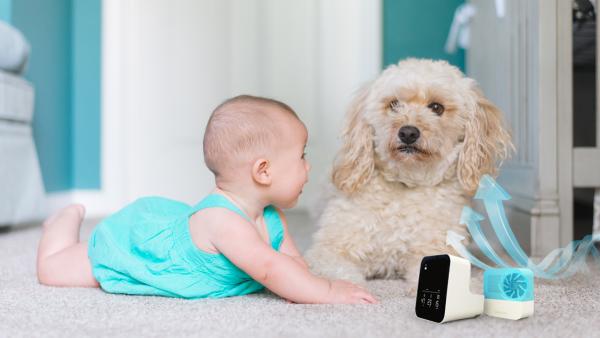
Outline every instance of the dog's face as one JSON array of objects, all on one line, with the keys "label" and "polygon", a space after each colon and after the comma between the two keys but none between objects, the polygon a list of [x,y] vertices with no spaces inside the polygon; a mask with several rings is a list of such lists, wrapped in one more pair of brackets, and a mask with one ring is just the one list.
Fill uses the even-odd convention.
[{"label": "dog's face", "polygon": [[501,112],[482,96],[474,81],[466,77],[456,68],[443,61],[408,59],[388,68],[372,83],[361,92],[353,102],[344,134],[344,144],[334,168],[333,181],[340,190],[350,194],[358,189],[377,171],[390,181],[398,181],[410,186],[435,186],[445,179],[458,179],[466,192],[473,192],[477,186],[480,176],[486,173],[493,174],[498,160],[505,158],[511,148],[510,137],[503,127]]},{"label": "dog's face", "polygon": [[457,150],[465,139],[465,123],[468,119],[469,103],[463,89],[459,87],[462,77],[445,64],[420,62],[413,64],[403,64],[387,69],[373,85],[362,116],[372,128],[376,166],[388,180],[402,181],[410,186],[423,185],[434,185],[440,182],[451,163],[455,161],[458,154]]}]

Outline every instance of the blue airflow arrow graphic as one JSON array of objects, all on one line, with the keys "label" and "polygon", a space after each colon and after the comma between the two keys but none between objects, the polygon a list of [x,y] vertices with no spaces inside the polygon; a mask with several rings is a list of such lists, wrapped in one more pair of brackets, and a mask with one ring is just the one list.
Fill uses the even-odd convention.
[{"label": "blue airflow arrow graphic", "polygon": [[466,205],[463,209],[461,216],[460,224],[466,224],[472,237],[475,242],[486,256],[490,259],[497,265],[504,267],[511,267],[506,263],[499,257],[486,238],[483,233],[480,226],[479,222],[485,219],[484,217],[476,212],[471,208]]},{"label": "blue airflow arrow graphic", "polygon": [[[555,279],[569,277],[578,272],[588,270],[586,260],[590,253],[596,262],[600,265],[600,253],[593,243],[600,241],[600,235],[589,235],[578,241],[574,241],[564,248],[555,249],[538,264],[533,263],[519,244],[506,217],[503,202],[512,198],[491,176],[484,175],[480,181],[479,187],[474,198],[483,201],[491,225],[502,246],[515,263],[519,266],[529,268],[538,278]],[[466,205],[461,214],[460,224],[466,224],[469,231],[474,241],[481,250],[483,254],[498,266],[503,267],[510,267],[493,249],[481,230],[480,221],[484,220],[483,216],[477,213]],[[460,255],[469,260],[475,265],[483,269],[493,268],[484,263],[468,251],[462,242],[464,237],[452,231],[447,231],[447,245],[451,245]]]},{"label": "blue airflow arrow graphic", "polygon": [[483,200],[484,205],[489,217],[490,222],[501,244],[513,260],[522,267],[527,267],[529,258],[519,244],[512,231],[509,223],[506,217],[503,205],[503,201],[511,199],[511,196],[488,175],[484,175],[480,181],[479,187],[474,198],[479,200]]},{"label": "blue airflow arrow graphic", "polygon": [[469,252],[462,242],[465,238],[465,237],[453,231],[449,230],[447,234],[446,244],[452,246],[463,258],[468,259],[471,263],[480,268],[484,270],[491,269],[492,267],[486,264],[481,261],[476,257]]}]

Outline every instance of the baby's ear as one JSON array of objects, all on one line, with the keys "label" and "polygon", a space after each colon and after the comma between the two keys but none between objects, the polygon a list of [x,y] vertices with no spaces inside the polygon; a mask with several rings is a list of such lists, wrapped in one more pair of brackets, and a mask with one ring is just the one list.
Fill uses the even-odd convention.
[{"label": "baby's ear", "polygon": [[261,185],[265,185],[266,186],[270,185],[272,181],[270,163],[267,159],[259,158],[254,163],[252,167],[252,177],[255,182]]}]

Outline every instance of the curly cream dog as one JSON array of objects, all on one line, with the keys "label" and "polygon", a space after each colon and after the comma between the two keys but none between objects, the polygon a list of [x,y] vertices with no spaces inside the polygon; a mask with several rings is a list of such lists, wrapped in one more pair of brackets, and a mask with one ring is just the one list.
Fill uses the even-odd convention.
[{"label": "curly cream dog", "polygon": [[466,228],[458,223],[463,205],[468,205],[482,174],[495,174],[498,163],[508,156],[513,147],[508,133],[503,125],[502,113],[482,95],[475,81],[464,76],[460,70],[444,61],[407,59],[389,67],[375,80],[360,91],[351,106],[343,133],[343,144],[333,167],[332,179],[335,190],[319,220],[319,229],[314,236],[313,246],[307,251],[306,256],[313,271],[325,276],[360,282],[374,278],[405,278],[413,294],[417,283],[420,262],[423,256],[451,252],[446,245],[446,234],[449,229],[466,236]]}]

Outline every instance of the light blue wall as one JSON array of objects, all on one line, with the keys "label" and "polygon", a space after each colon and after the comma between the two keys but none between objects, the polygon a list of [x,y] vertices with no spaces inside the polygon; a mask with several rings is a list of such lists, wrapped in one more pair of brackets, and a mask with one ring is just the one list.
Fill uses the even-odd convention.
[{"label": "light blue wall", "polygon": [[71,95],[72,133],[72,187],[79,189],[100,189],[100,149],[101,101],[100,97],[101,89],[101,36],[100,32],[101,22],[101,2],[97,0],[73,0],[72,5],[71,54]]},{"label": "light blue wall", "polygon": [[100,26],[101,0],[12,0],[11,23],[22,31],[31,44],[31,57],[25,77],[35,85],[36,99],[33,125],[35,141],[39,156],[46,191],[53,192],[74,189],[100,189],[100,43]]},{"label": "light blue wall", "polygon": [[465,1],[463,0],[383,0],[383,63],[384,67],[392,63],[396,63],[401,59],[409,57],[417,57],[437,59],[444,59],[465,71],[465,59],[464,50],[460,49],[456,54],[447,54],[444,50],[445,43],[449,32],[455,9]]},{"label": "light blue wall", "polygon": [[3,21],[9,22],[11,21],[12,11],[11,6],[12,8],[12,0],[0,0],[0,20]]},{"label": "light blue wall", "polygon": [[71,43],[70,39],[71,21],[71,0],[17,0],[12,2],[12,24],[20,29],[31,45],[31,55],[25,77],[34,84],[36,94],[33,127],[34,137],[39,157],[46,190],[50,192],[72,189],[71,160],[71,116],[70,111]]}]

